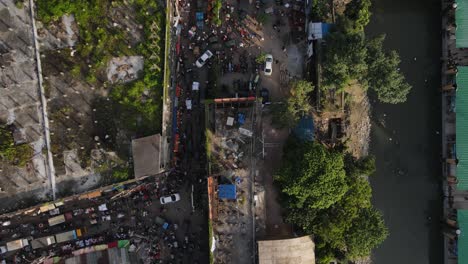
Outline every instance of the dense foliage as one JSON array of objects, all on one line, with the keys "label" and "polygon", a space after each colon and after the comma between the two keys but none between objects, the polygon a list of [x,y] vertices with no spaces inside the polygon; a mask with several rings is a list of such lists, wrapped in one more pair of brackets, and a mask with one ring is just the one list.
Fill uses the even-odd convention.
[{"label": "dense foliage", "polygon": [[290,91],[290,95],[286,101],[279,104],[275,104],[272,109],[273,115],[273,123],[279,127],[293,127],[303,115],[305,115],[309,113],[311,109],[310,100],[309,94],[315,89],[312,83],[302,80],[292,83]]},{"label": "dense foliage", "polygon": [[371,250],[379,245],[388,235],[381,213],[371,207],[371,188],[366,177],[374,172],[374,160],[371,156],[358,160],[347,154],[329,149],[317,143],[305,142],[300,142],[292,137],[285,146],[283,164],[274,180],[281,190],[281,200],[287,211],[286,220],[300,228],[305,234],[314,234],[318,263],[329,263],[331,259],[346,260],[353,260],[370,255]]},{"label": "dense foliage", "polygon": [[400,59],[398,55],[395,51],[385,52],[383,46],[384,36],[380,36],[373,39],[366,38],[364,32],[364,28],[368,23],[370,19],[370,13],[369,9],[371,4],[369,0],[353,0],[346,7],[344,15],[340,17],[334,31],[326,37],[327,46],[325,50],[323,66],[323,89],[336,89],[340,90],[344,88],[353,80],[358,80],[363,88],[367,89],[367,86],[376,93],[379,100],[385,103],[399,103],[405,101],[411,87],[406,81],[404,76],[399,70]]},{"label": "dense foliage", "polygon": [[13,165],[20,166],[20,167],[25,166],[28,161],[32,158],[33,153],[33,149],[27,144],[15,145],[13,136],[12,132],[9,127],[4,125],[0,125],[0,159],[2,159],[8,163]]}]

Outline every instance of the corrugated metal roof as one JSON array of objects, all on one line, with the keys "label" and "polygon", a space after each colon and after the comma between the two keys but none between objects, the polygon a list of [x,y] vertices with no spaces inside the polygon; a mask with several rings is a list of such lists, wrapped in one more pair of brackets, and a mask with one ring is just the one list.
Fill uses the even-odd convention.
[{"label": "corrugated metal roof", "polygon": [[457,220],[459,227],[461,231],[460,235],[458,237],[458,263],[468,263],[468,210],[458,210],[457,215]]},{"label": "corrugated metal roof", "polygon": [[456,98],[456,155],[458,160],[458,164],[456,170],[456,175],[458,179],[457,189],[462,190],[468,190],[468,67],[458,67],[458,72],[456,78],[457,85]]},{"label": "corrugated metal roof", "polygon": [[456,3],[457,3],[457,7],[455,12],[456,28],[456,47],[461,48],[467,48],[468,46],[468,0],[457,0]]}]

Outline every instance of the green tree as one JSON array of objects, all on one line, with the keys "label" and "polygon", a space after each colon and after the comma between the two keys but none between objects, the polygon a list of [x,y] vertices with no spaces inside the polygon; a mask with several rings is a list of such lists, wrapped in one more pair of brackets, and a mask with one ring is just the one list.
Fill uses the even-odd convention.
[{"label": "green tree", "polygon": [[363,80],[366,75],[368,67],[366,63],[367,53],[364,37],[359,34],[345,34],[341,32],[335,32],[329,34],[326,38],[327,46],[325,50],[323,66],[323,87],[326,89],[342,89],[352,80]]},{"label": "green tree", "polygon": [[304,115],[306,115],[311,111],[312,107],[310,104],[310,99],[309,94],[315,89],[312,83],[302,80],[293,83],[292,84],[290,92],[290,95],[286,101],[277,103],[272,107],[273,119],[272,119],[274,124],[279,127],[291,127],[295,126],[300,118]]},{"label": "green tree", "polygon": [[361,209],[358,217],[354,218],[351,227],[346,234],[347,248],[347,257],[352,260],[370,255],[372,249],[378,246],[385,240],[388,235],[388,230],[384,223],[382,214],[375,209],[371,208]]},{"label": "green tree", "polygon": [[289,139],[284,157],[285,162],[275,179],[281,187],[281,191],[287,202],[288,208],[298,208],[321,209],[327,208],[340,200],[347,190],[344,167],[343,156],[341,153],[329,150],[320,144],[311,142],[299,142],[295,139]]},{"label": "green tree", "polygon": [[316,253],[319,263],[326,263],[332,259],[345,260],[351,260],[368,255],[371,249],[376,247],[384,240],[388,233],[380,213],[372,208],[371,199],[372,191],[367,177],[375,171],[375,160],[372,156],[356,159],[349,154],[343,154],[334,150],[330,150],[317,143],[300,142],[292,138],[287,142],[284,152],[283,164],[275,178],[275,182],[281,190],[280,198],[287,211],[285,220],[300,228],[306,234],[311,234],[315,235]]},{"label": "green tree", "polygon": [[366,59],[367,64],[369,65],[368,70],[367,78],[370,88],[376,92],[378,98],[381,102],[394,104],[398,103],[405,102],[408,94],[412,87],[407,83],[403,74],[399,70],[400,59],[398,53],[394,51],[386,52],[383,51],[383,43],[385,39],[385,35],[380,36],[370,40],[367,44],[368,55]]},{"label": "green tree", "polygon": [[371,4],[371,0],[353,0],[347,4],[344,12],[345,18],[344,25],[344,29],[348,32],[353,34],[356,33],[362,33],[365,27],[370,21],[371,14],[370,10]]}]

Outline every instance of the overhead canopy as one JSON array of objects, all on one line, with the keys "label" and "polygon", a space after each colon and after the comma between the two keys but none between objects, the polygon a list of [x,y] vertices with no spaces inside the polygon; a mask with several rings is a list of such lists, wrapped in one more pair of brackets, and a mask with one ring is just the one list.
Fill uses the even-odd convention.
[{"label": "overhead canopy", "polygon": [[457,85],[456,96],[456,155],[458,162],[456,169],[456,176],[458,179],[457,189],[462,190],[468,190],[468,67],[458,67],[458,72],[456,78]]},{"label": "overhead canopy", "polygon": [[218,195],[219,199],[236,199],[236,186],[231,184],[226,184],[222,185],[219,185],[218,188]]},{"label": "overhead canopy", "polygon": [[468,46],[468,0],[456,0],[457,7],[455,11],[456,31],[456,47],[459,48],[467,48]]},{"label": "overhead canopy", "polygon": [[468,263],[468,210],[461,210],[459,209],[457,213],[457,222],[459,226],[459,228],[461,232],[459,236],[458,237],[458,263]]},{"label": "overhead canopy", "polygon": [[258,241],[258,248],[259,264],[291,263],[298,264],[315,264],[315,255],[314,251],[315,245],[310,236],[305,236],[301,237],[288,239],[276,240]]}]

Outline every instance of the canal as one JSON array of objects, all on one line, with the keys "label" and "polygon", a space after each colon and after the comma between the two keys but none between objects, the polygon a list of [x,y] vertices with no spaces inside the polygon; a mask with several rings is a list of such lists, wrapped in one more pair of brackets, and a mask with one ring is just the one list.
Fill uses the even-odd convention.
[{"label": "canal", "polygon": [[372,253],[375,264],[412,264],[443,263],[443,246],[439,228],[440,216],[442,212],[441,203],[440,175],[441,177],[440,150],[441,100],[438,90],[440,83],[440,0],[373,0],[373,14],[371,22],[366,30],[368,36],[386,33],[387,37],[384,47],[399,51],[402,62],[401,68],[413,88],[406,103],[397,105],[380,104],[374,101],[373,105],[371,141],[370,152],[377,157],[377,170],[370,180],[373,188],[373,204],[383,212],[390,234],[386,241]]}]

